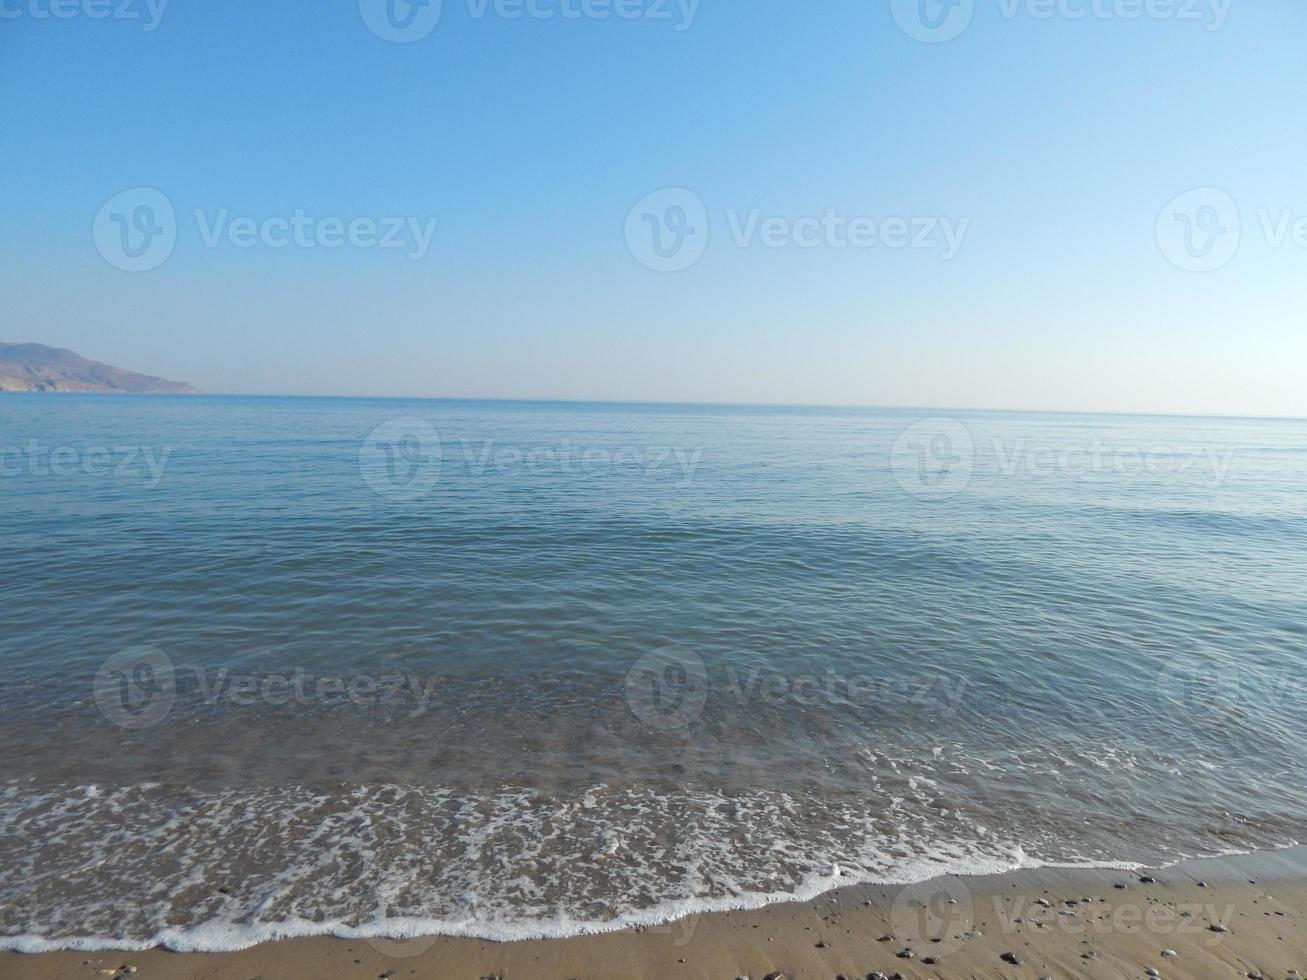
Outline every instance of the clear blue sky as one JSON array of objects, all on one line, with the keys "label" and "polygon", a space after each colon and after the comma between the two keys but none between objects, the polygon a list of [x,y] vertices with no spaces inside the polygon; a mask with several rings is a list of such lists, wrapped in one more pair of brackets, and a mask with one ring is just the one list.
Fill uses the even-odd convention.
[{"label": "clear blue sky", "polygon": [[[147,0],[128,0],[141,19],[92,18],[96,0],[70,0],[73,17],[42,17],[52,0],[0,0],[0,136],[5,162],[0,202],[0,338],[58,344],[128,368],[191,381],[210,391],[969,406],[1307,416],[1307,240],[1267,236],[1261,217],[1307,219],[1307,6],[1299,0],[1149,0],[1106,0],[1067,0],[1043,18],[1044,0],[976,0],[967,29],[940,44],[913,39],[895,20],[916,7],[887,0],[700,0],[689,25],[677,0],[624,0],[635,19],[507,17],[477,0],[444,0],[439,22],[424,38],[393,44],[369,29],[358,0],[170,0],[152,31]],[[416,261],[397,248],[206,245],[205,226],[219,218],[290,218],[297,209],[312,217],[438,219],[428,252]],[[767,246],[760,231],[741,248],[731,226],[758,217],[939,218],[968,224],[952,259],[931,248]],[[692,189],[707,210],[707,251],[683,271],[652,272],[625,240],[628,212],[644,196],[665,187]],[[92,233],[98,212],[120,191],[157,188],[176,209],[176,246],[157,269],[127,273],[104,258]],[[1236,204],[1240,247],[1219,270],[1194,273],[1169,260],[1157,227],[1181,228],[1167,203],[1196,187],[1217,187]],[[536,0],[540,11],[581,10],[581,0]]]}]

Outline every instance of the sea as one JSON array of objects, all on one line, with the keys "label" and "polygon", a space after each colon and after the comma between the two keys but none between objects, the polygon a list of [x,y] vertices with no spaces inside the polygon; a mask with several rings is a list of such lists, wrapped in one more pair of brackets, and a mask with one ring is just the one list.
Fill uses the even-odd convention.
[{"label": "sea", "polygon": [[503,939],[576,935],[815,896],[857,882],[898,883],[1043,865],[1157,867],[1190,857],[1284,848],[1307,839],[1307,421],[1292,420],[884,409],[317,398],[7,394],[0,396],[0,678],[0,948],[230,950],[274,937],[322,934],[379,939],[441,934]]}]

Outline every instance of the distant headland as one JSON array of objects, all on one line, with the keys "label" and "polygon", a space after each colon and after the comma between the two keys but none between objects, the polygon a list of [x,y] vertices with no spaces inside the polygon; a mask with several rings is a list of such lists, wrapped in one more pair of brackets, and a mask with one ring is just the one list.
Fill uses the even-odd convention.
[{"label": "distant headland", "polygon": [[70,392],[195,394],[200,392],[191,385],[137,373],[87,359],[70,350],[51,347],[34,343],[0,343],[0,392]]}]

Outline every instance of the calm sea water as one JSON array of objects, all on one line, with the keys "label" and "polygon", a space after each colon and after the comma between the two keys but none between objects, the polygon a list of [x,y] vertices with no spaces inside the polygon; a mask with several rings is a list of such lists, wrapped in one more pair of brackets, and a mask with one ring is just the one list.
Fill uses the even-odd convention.
[{"label": "calm sea water", "polygon": [[227,948],[287,933],[561,935],[712,908],[749,906],[862,880],[895,881],[1037,863],[1143,862],[1288,845],[1307,839],[1307,422],[1071,415],[367,400],[6,395],[0,402],[0,483],[5,547],[0,629],[0,944],[22,948],[168,943],[179,948]]}]

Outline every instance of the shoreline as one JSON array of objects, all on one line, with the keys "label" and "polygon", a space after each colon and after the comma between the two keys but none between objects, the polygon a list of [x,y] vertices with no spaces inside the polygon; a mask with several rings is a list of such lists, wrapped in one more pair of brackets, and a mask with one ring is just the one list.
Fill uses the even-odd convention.
[{"label": "shoreline", "polygon": [[877,972],[905,977],[1143,977],[1148,968],[1168,977],[1297,977],[1307,972],[1307,845],[1280,850],[1185,861],[1160,869],[1039,867],[968,877],[950,875],[908,885],[851,884],[803,901],[790,900],[747,910],[702,912],[659,924],[552,939],[525,939],[500,942],[454,936],[356,939],[316,936],[272,940],[232,952],[102,951],[1,952],[0,973],[15,980],[113,976],[152,978],[344,977],[363,978],[421,976],[529,978],[766,977],[779,970],[786,978],[862,978]]}]

